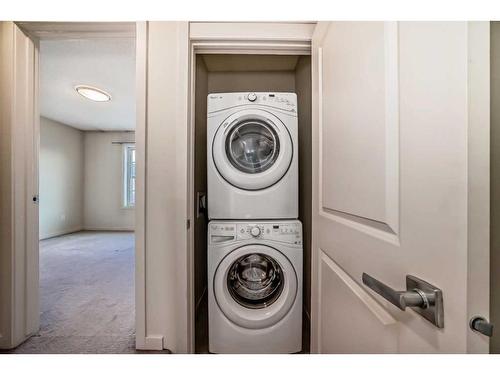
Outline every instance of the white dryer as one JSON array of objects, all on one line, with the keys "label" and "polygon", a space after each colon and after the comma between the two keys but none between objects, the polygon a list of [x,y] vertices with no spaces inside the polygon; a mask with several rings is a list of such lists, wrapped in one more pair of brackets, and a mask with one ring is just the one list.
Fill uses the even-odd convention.
[{"label": "white dryer", "polygon": [[207,101],[207,145],[208,215],[210,219],[289,219],[298,217],[298,154],[297,133],[298,129],[297,110],[297,98],[295,93],[231,93],[209,94]]},{"label": "white dryer", "polygon": [[213,353],[289,353],[300,352],[302,345],[302,227],[300,221],[260,221],[256,222],[232,221],[213,221],[209,224],[208,239],[208,291],[209,313],[209,351]]}]

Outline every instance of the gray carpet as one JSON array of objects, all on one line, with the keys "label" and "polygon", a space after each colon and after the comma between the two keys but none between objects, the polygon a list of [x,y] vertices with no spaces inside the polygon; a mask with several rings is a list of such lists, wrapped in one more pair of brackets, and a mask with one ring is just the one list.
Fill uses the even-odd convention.
[{"label": "gray carpet", "polygon": [[40,332],[11,352],[18,353],[135,353],[134,322],[134,234],[129,232],[78,232],[76,233],[40,241]]}]

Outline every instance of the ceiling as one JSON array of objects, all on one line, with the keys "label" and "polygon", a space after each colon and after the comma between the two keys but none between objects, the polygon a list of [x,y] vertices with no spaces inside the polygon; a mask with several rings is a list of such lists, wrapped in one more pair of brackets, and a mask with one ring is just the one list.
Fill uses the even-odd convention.
[{"label": "ceiling", "polygon": [[[40,45],[40,115],[82,130],[97,130],[110,131],[135,129],[135,40],[131,38],[109,38],[103,39],[56,40],[41,40]],[[105,91],[111,95],[112,99],[108,102],[93,102],[79,95],[73,88],[77,85],[86,85],[95,87]]]}]

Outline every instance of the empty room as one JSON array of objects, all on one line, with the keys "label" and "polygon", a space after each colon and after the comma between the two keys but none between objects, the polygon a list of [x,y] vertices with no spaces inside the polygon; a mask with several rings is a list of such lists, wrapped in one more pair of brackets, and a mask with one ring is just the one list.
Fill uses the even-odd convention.
[{"label": "empty room", "polygon": [[22,353],[119,353],[134,350],[134,221],[135,191],[135,38],[110,39],[43,40],[40,44],[40,80],[39,94],[40,104],[39,197],[33,196],[39,203],[39,297],[40,332],[16,350]]}]

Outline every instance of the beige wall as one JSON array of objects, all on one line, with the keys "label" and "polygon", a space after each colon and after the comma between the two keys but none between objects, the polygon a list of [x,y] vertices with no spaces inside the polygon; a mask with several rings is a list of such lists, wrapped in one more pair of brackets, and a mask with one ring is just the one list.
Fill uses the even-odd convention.
[{"label": "beige wall", "polygon": [[134,209],[123,209],[123,149],[121,144],[111,144],[116,141],[134,141],[134,133],[126,132],[84,132],[63,124],[42,117],[41,122],[40,157],[40,239],[51,237],[80,230],[134,230]]},{"label": "beige wall", "polygon": [[42,239],[80,230],[83,226],[83,170],[84,166],[83,137],[83,132],[68,126],[42,117],[40,123],[40,157],[39,161],[40,175],[39,185],[40,197],[40,211],[39,215],[40,225],[40,239]]},{"label": "beige wall", "polygon": [[295,77],[293,71],[232,71],[230,72],[210,72],[208,79],[208,87],[209,93],[222,92],[255,91],[265,92],[269,91],[294,92],[294,85]]},{"label": "beige wall", "polygon": [[137,344],[139,348],[154,349],[165,347],[176,353],[187,352],[192,349],[192,344],[187,337],[192,337],[192,317],[187,314],[189,301],[193,298],[186,277],[191,271],[186,252],[188,239],[186,229],[189,205],[187,198],[188,184],[188,100],[188,85],[189,59],[187,38],[188,22],[148,22],[147,35],[147,55],[139,58],[147,57],[146,130],[138,140],[144,148],[147,165],[145,172],[145,188],[146,192],[145,217],[146,228],[144,242],[137,245],[140,250],[145,243],[145,250],[137,252],[138,276],[136,280],[136,315],[145,319],[138,319],[137,334]]},{"label": "beige wall", "polygon": [[[311,60],[310,56],[301,56],[298,61],[295,72],[295,86],[298,103],[298,131],[299,153],[299,219],[302,223],[303,227],[303,292],[304,306],[306,318],[306,324],[310,325],[311,299],[311,242],[312,232],[311,228],[312,224],[312,148],[312,127],[311,118],[312,114],[311,101],[312,85],[311,76]],[[308,335],[304,334],[303,346],[303,350],[309,351]],[[306,331],[310,328],[307,325]]]},{"label": "beige wall", "polygon": [[111,142],[134,142],[134,133],[130,132],[84,132],[84,195],[84,207],[83,218],[84,228],[88,230],[134,230],[134,209],[123,208],[123,145]]}]

